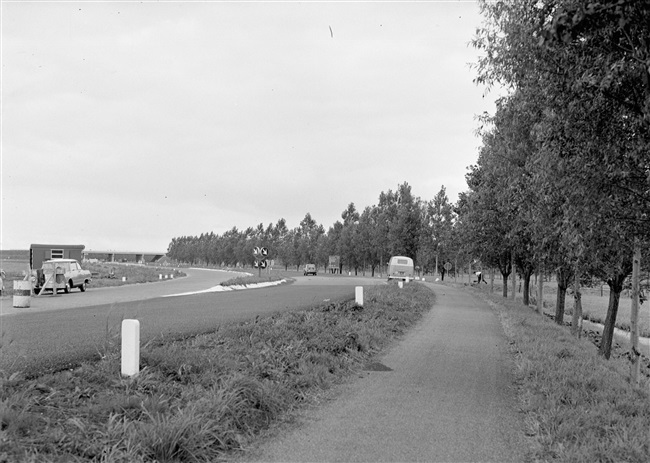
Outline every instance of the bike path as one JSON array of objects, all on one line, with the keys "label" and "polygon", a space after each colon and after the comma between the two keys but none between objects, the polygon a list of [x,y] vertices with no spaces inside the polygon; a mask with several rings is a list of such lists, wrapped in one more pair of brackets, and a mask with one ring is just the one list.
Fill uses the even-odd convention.
[{"label": "bike path", "polygon": [[518,411],[518,401],[514,381],[514,365],[507,340],[497,317],[490,307],[458,289],[437,284],[425,283],[436,291],[437,302],[416,328],[378,360],[390,371],[366,371],[357,379],[341,387],[334,400],[310,412],[298,428],[266,442],[243,456],[243,461],[290,462],[407,462],[415,461],[438,462],[494,462],[523,461],[526,447],[523,418]]}]

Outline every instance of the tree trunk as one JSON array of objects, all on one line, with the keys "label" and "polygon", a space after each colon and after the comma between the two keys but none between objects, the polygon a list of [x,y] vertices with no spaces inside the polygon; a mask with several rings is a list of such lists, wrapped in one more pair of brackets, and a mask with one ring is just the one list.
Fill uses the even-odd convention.
[{"label": "tree trunk", "polygon": [[511,256],[512,261],[511,266],[513,278],[512,279],[512,299],[515,300],[516,298],[516,268],[515,264],[514,251]]},{"label": "tree trunk", "polygon": [[573,272],[567,267],[561,266],[557,271],[557,292],[555,314],[555,322],[561,326],[564,322],[565,301],[566,295],[566,291]]},{"label": "tree trunk", "polygon": [[498,265],[499,265],[499,269],[502,275],[503,291],[503,297],[507,299],[508,293],[508,277],[512,272],[513,268],[511,266],[511,260],[507,254],[502,254],[500,257]]},{"label": "tree trunk", "polygon": [[638,239],[635,239],[634,245],[632,283],[631,321],[630,324],[631,337],[630,356],[631,363],[630,368],[630,380],[632,384],[639,385],[640,381],[640,353],[638,348],[639,340],[639,327],[638,323],[639,319],[640,283],[640,279],[641,247]]},{"label": "tree trunk", "polygon": [[493,294],[494,292],[494,277],[495,273],[494,271],[494,267],[491,267],[491,275],[490,290],[490,294]]},{"label": "tree trunk", "polygon": [[580,277],[580,273],[577,267],[576,268],[574,278],[574,307],[572,319],[571,331],[577,338],[581,338],[582,326],[582,311],[581,298]]},{"label": "tree trunk", "polygon": [[544,280],[541,264],[537,273],[537,279],[538,283],[537,290],[537,312],[541,314],[542,312],[543,314],[543,280]]},{"label": "tree trunk", "polygon": [[523,302],[524,306],[528,307],[530,303],[530,280],[533,273],[533,270],[531,266],[527,266],[523,274]]},{"label": "tree trunk", "polygon": [[608,308],[605,322],[603,330],[601,344],[599,350],[599,354],[603,356],[607,359],[609,359],[611,354],[611,348],[615,324],[620,300],[620,296],[622,288],[615,289],[613,285],[608,282],[610,289]]},{"label": "tree trunk", "polygon": [[[438,267],[438,253],[436,253],[435,266],[434,281],[438,276],[438,272],[439,274]],[[444,280],[444,272],[443,270],[442,277],[443,282]]]},{"label": "tree trunk", "polygon": [[557,293],[556,295],[556,299],[555,322],[561,326],[563,323],[565,304],[566,288],[562,288],[558,285]]}]

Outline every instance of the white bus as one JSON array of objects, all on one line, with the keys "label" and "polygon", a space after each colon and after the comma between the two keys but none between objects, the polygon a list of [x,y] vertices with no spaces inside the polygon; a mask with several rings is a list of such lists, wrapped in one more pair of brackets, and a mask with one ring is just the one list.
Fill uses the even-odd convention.
[{"label": "white bus", "polygon": [[389,262],[388,271],[388,280],[394,279],[405,280],[414,280],[414,266],[412,258],[401,256],[392,256]]}]

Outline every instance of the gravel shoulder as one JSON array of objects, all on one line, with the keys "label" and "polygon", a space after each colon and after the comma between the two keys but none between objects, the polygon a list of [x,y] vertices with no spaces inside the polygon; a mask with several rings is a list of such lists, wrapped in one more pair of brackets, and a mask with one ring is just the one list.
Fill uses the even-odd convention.
[{"label": "gravel shoulder", "polygon": [[514,385],[514,366],[508,343],[496,314],[486,305],[461,290],[427,282],[437,294],[437,303],[416,328],[406,336],[381,358],[371,371],[363,371],[353,380],[337,388],[334,399],[317,408],[309,410],[297,426],[259,445],[242,456],[242,461],[304,462],[421,461],[435,462],[462,461],[524,461],[527,445],[523,432],[523,417],[518,411],[517,391]]}]

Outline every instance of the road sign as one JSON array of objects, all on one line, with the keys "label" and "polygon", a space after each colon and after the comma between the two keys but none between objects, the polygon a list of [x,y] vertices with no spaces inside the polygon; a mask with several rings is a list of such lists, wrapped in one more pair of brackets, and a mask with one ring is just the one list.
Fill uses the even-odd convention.
[{"label": "road sign", "polygon": [[261,269],[267,268],[267,262],[264,258],[268,256],[268,249],[265,247],[255,247],[253,250],[253,254],[255,258],[254,267],[255,268],[259,269],[259,274],[261,277]]},{"label": "road sign", "polygon": [[448,262],[444,264],[444,268],[448,271],[452,268],[452,264],[449,262]]}]

